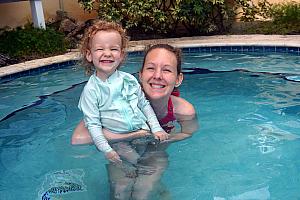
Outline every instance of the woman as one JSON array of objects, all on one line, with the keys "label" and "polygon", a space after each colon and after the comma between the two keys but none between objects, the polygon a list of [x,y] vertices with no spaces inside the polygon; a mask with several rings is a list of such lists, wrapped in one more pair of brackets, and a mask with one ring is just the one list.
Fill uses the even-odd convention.
[{"label": "woman", "polygon": [[[150,47],[146,52],[144,59],[142,68],[139,74],[139,78],[145,94],[149,100],[154,111],[162,127],[166,132],[171,133],[167,141],[171,142],[181,140],[190,137],[192,133],[198,129],[198,123],[196,119],[196,114],[193,105],[180,97],[172,95],[174,88],[179,86],[183,79],[183,75],[181,71],[181,51],[178,49],[166,44],[158,44]],[[156,184],[159,180],[168,163],[166,150],[168,143],[163,141],[160,145],[150,145],[138,163],[138,176],[134,179],[126,177],[118,168],[113,165],[108,165],[109,176],[111,184],[112,199],[147,199],[151,191],[153,191]],[[81,122],[76,128],[72,137],[72,144],[78,144],[91,143],[91,139],[87,130]],[[141,131],[125,134],[121,136],[105,131],[104,133],[106,138],[111,141],[143,137],[146,133]],[[173,134],[175,130],[175,120],[180,124],[181,132]]]}]

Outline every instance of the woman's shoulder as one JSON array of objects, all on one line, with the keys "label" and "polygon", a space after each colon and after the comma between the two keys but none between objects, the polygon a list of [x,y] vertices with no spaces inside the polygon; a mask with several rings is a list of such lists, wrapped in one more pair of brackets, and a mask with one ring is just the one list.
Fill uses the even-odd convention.
[{"label": "woman's shoulder", "polygon": [[195,110],[194,106],[191,103],[184,99],[185,98],[175,96],[171,96],[174,108],[174,112],[176,116],[195,116],[196,113]]}]

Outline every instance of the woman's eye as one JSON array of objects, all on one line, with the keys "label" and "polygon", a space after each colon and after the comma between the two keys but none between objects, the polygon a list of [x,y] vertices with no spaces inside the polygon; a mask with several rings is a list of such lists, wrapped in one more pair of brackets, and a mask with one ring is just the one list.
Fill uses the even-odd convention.
[{"label": "woman's eye", "polygon": [[164,72],[172,72],[172,70],[168,69],[163,69]]}]

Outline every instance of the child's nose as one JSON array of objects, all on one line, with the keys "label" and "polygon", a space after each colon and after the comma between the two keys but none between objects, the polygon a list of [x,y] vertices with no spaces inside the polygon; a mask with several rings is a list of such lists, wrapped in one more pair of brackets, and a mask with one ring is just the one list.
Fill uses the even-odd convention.
[{"label": "child's nose", "polygon": [[104,52],[103,52],[105,56],[110,56],[111,55],[111,51],[109,50],[104,50]]}]

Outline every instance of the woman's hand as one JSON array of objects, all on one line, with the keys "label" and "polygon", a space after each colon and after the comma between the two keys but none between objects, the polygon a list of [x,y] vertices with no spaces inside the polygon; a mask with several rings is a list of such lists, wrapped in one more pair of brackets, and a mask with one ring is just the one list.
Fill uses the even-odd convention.
[{"label": "woman's hand", "polygon": [[161,142],[168,139],[169,138],[169,134],[164,131],[157,131],[159,132],[155,132],[154,135],[155,139],[157,139]]},{"label": "woman's hand", "polygon": [[117,151],[116,153],[113,149],[112,151],[105,153],[105,157],[111,162],[115,164],[121,164],[122,162],[122,161],[117,153]]}]

